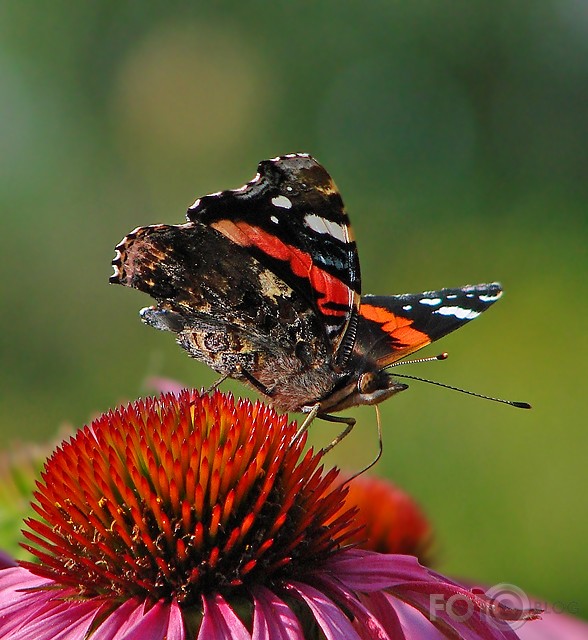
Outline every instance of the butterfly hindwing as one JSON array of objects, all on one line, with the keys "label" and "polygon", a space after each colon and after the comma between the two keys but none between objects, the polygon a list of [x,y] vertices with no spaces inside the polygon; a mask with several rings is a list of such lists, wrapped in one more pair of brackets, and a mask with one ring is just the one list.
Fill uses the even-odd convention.
[{"label": "butterfly hindwing", "polygon": [[383,368],[457,329],[478,316],[502,296],[502,289],[498,283],[491,283],[452,289],[448,288],[437,291],[390,296],[380,296],[366,295],[361,298],[360,315],[356,348],[358,352],[376,361]]},{"label": "butterfly hindwing", "polygon": [[[147,293],[157,301],[157,306],[144,309],[141,314],[146,324],[176,333],[179,344],[194,357],[204,362],[220,373],[239,378],[244,370],[254,378],[270,383],[263,371],[280,371],[271,361],[282,360],[284,351],[294,355],[288,366],[296,368],[299,357],[328,359],[327,347],[321,339],[320,323],[313,309],[294,291],[279,278],[267,270],[244,248],[232,245],[224,236],[206,225],[191,222],[183,225],[154,225],[136,229],[118,245],[111,282],[132,287]],[[305,344],[303,354],[298,344]]]}]

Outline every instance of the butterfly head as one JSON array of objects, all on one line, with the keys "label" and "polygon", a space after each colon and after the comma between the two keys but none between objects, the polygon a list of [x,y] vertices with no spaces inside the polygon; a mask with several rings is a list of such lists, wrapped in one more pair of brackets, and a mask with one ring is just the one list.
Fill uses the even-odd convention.
[{"label": "butterfly head", "polygon": [[388,372],[382,369],[374,371],[368,371],[361,374],[357,381],[356,390],[353,396],[355,400],[354,404],[366,404],[370,405],[377,404],[387,399],[393,395],[408,388],[407,384],[396,382]]},{"label": "butterfly head", "polygon": [[321,402],[321,411],[330,411],[335,412],[359,405],[375,405],[408,388],[407,384],[396,382],[388,372],[382,369],[366,370],[358,376],[355,376]]}]

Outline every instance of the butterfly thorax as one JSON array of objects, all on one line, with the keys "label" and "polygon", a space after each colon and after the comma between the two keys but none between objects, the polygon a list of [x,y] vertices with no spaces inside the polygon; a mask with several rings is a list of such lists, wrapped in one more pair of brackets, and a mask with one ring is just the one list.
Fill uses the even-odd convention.
[{"label": "butterfly thorax", "polygon": [[[270,366],[264,367],[258,380],[253,383],[244,376],[238,376],[259,391],[279,410],[297,412],[304,411],[318,403],[320,407],[320,413],[335,412],[354,406],[377,404],[406,388],[404,384],[396,383],[386,371],[378,369],[377,363],[369,363],[370,369],[358,374],[352,365],[342,372],[331,362],[325,361],[310,367],[300,367],[300,360],[285,356],[273,359]],[[265,394],[261,385],[266,389]]]}]

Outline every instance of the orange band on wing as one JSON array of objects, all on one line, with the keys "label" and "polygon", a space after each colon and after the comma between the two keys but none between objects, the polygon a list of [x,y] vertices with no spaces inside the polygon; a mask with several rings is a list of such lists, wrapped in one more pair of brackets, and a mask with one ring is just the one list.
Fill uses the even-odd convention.
[{"label": "orange band on wing", "polygon": [[380,325],[381,329],[393,340],[392,352],[384,357],[378,359],[379,363],[384,365],[395,361],[425,346],[431,342],[430,337],[425,333],[412,328],[413,320],[395,314],[384,308],[367,304],[362,304],[360,308],[360,315],[367,319]]},{"label": "orange band on wing", "polygon": [[[354,300],[354,292],[339,279],[313,264],[311,256],[307,253],[291,245],[285,243],[277,237],[260,228],[241,221],[235,223],[226,219],[211,223],[211,226],[237,244],[244,247],[249,246],[255,246],[271,257],[288,262],[293,273],[297,276],[309,280],[313,288],[317,293],[317,303],[323,313],[330,316],[345,316],[349,314]],[[328,307],[329,303],[335,303],[343,308],[335,309]]]}]

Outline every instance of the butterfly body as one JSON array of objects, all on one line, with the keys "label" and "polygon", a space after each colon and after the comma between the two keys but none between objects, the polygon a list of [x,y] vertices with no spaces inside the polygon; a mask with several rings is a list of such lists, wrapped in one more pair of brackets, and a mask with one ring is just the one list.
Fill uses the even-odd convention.
[{"label": "butterfly body", "polygon": [[475,318],[501,296],[501,286],[495,283],[398,296],[361,296],[361,279],[357,250],[343,202],[328,172],[307,154],[291,154],[260,163],[256,177],[241,188],[201,197],[188,209],[186,224],[141,226],[126,236],[118,246],[111,282],[136,288],[151,295],[158,303],[141,311],[142,320],[150,326],[175,333],[180,346],[223,376],[229,376],[252,386],[280,410],[305,411],[319,405],[319,416],[362,404],[376,404],[407,387],[393,380],[386,367]]}]

